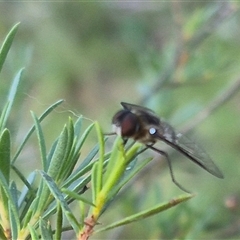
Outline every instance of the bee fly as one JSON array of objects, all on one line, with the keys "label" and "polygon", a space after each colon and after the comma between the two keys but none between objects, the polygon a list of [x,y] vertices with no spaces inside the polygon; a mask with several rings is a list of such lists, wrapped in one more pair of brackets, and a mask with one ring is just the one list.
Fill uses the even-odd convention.
[{"label": "bee fly", "polygon": [[221,172],[211,159],[207,153],[192,141],[180,133],[176,133],[172,126],[165,122],[155,115],[153,111],[147,108],[132,104],[121,102],[123,109],[119,111],[114,115],[112,119],[113,129],[114,133],[121,136],[125,142],[129,138],[142,143],[148,148],[153,150],[164,156],[167,160],[169,167],[172,180],[179,188],[186,192],[189,192],[178,183],[175,179],[173,173],[171,162],[169,158],[167,153],[154,147],[154,144],[159,140],[164,142],[187,157],[191,160],[210,173],[215,176],[219,178],[223,178],[223,174]]}]

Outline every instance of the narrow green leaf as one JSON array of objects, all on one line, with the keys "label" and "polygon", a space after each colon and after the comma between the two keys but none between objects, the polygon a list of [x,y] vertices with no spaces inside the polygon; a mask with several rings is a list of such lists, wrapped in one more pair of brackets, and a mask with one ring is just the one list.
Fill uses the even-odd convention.
[{"label": "narrow green leaf", "polygon": [[[36,171],[32,171],[34,172],[31,172],[27,179],[26,178],[26,183],[27,181],[28,185],[25,184],[22,190],[18,199],[18,206],[21,207],[21,206],[24,202],[25,201],[28,194],[30,195],[34,195],[35,197],[35,191],[33,189],[31,185],[32,185],[36,177]],[[31,194],[28,193],[31,192]]]},{"label": "narrow green leaf", "polygon": [[95,231],[95,233],[100,232],[114,228],[118,227],[119,226],[126,225],[126,224],[141,220],[159,213],[168,209],[182,202],[186,201],[195,196],[196,195],[190,194],[184,194],[186,195],[181,195],[176,198],[171,200],[167,202],[162,203],[155,206],[146,210],[130,216],[125,218],[121,220],[111,224],[105,227]]},{"label": "narrow green leaf", "polygon": [[27,188],[33,193],[34,193],[34,190],[31,185],[25,177],[21,171],[19,171],[19,169],[13,165],[11,165],[11,167],[22,181]]},{"label": "narrow green leaf", "polygon": [[5,178],[7,183],[9,184],[10,168],[10,143],[11,145],[10,137],[10,133],[8,129],[5,129],[2,133],[0,137],[0,169],[3,174]]},{"label": "narrow green leaf", "polygon": [[45,182],[49,188],[51,192],[55,198],[57,200],[58,200],[62,208],[64,213],[68,219],[69,222],[72,226],[76,233],[79,231],[79,227],[77,221],[71,211],[61,192],[54,181],[53,178],[43,171],[39,171],[41,174]]},{"label": "narrow green leaf", "polygon": [[[70,183],[74,181],[78,178],[83,175],[83,171],[85,171],[85,172],[93,166],[93,164],[89,164],[93,159],[95,157],[99,150],[99,144],[97,144],[89,153],[85,159],[83,161],[74,171],[71,175],[70,177],[64,185],[64,187],[69,186]],[[94,125],[95,124],[91,124],[84,132],[77,144],[76,148],[75,149],[75,154],[74,158],[79,158],[79,154],[82,146],[87,137]],[[107,155],[106,153],[105,158],[106,159],[107,159],[109,154]]]},{"label": "narrow green leaf", "polygon": [[[68,187],[70,184],[83,176],[87,173],[90,172],[95,162],[90,162],[91,161],[93,156],[95,153],[94,151],[93,155],[87,157],[90,157],[88,158],[89,162],[88,165],[85,164],[87,164],[87,160],[82,166],[82,168],[80,168],[80,167],[75,170],[73,174],[69,177],[63,185],[63,187]],[[106,154],[105,158],[106,160],[109,156],[109,154]]]},{"label": "narrow green leaf", "polygon": [[119,191],[125,184],[129,183],[130,180],[142,169],[153,159],[151,158],[147,158],[139,163],[136,167],[130,170],[126,169],[125,173],[122,180],[117,185],[117,186],[113,188],[113,190],[109,194],[109,198],[112,199]]},{"label": "narrow green leaf", "polygon": [[[17,151],[12,160],[12,164],[15,163],[16,160],[21,152],[27,141],[30,137],[34,131],[35,129],[35,125],[33,125],[30,129],[26,136],[25,137],[22,143],[19,147]],[[64,100],[60,100],[58,101],[50,106],[51,107],[47,108],[39,118],[39,122],[40,122],[54,110],[57,106],[61,104]]]},{"label": "narrow green leaf", "polygon": [[31,114],[34,120],[36,132],[37,133],[38,141],[40,149],[41,160],[42,162],[42,167],[44,171],[47,171],[47,159],[46,154],[47,156],[46,149],[45,141],[42,129],[40,123],[38,119],[34,113],[34,112],[31,111]]},{"label": "narrow green leaf", "polygon": [[[103,164],[104,160],[105,146],[104,137],[100,126],[98,122],[95,122],[95,127],[97,132],[99,147],[99,157],[98,164],[95,165],[96,169],[93,169],[93,171],[95,170],[93,177],[97,179],[95,179],[95,197],[96,197],[102,188],[103,174]],[[95,198],[94,199],[95,201]]]},{"label": "narrow green leaf", "polygon": [[8,229],[10,228],[10,224],[9,221],[10,223],[9,209],[9,205],[8,205],[9,203],[7,195],[1,185],[0,190],[0,204],[1,220],[1,225],[2,225],[4,229]]},{"label": "narrow green leaf", "polygon": [[[8,201],[8,203],[4,203],[5,206],[9,206],[9,208],[11,208],[12,213],[16,222],[17,226],[20,226],[20,221],[19,219],[17,207],[16,208],[15,202],[12,196],[8,185],[4,176],[0,170],[0,183],[1,187],[5,194]],[[6,210],[8,211],[8,207]]]},{"label": "narrow green leaf", "polygon": [[[85,217],[86,209],[85,204],[81,201],[79,201],[80,213],[80,222],[84,223],[84,220],[86,216]],[[83,226],[83,225],[81,225],[80,227],[82,230]]]},{"label": "narrow green leaf", "polygon": [[21,221],[24,217],[25,219],[26,214],[28,214],[29,209],[34,209],[34,205],[36,209],[36,205],[33,204],[36,203],[35,199],[39,199],[36,196],[36,192],[33,188],[32,186],[36,177],[36,171],[35,171],[31,173],[26,180],[27,181],[30,188],[26,185],[23,188],[18,199],[18,208],[21,209],[21,213],[20,217]]},{"label": "narrow green leaf", "polygon": [[[26,228],[26,227],[30,221],[33,215],[33,213],[35,209],[32,209],[30,207],[24,217],[23,221],[21,222],[23,222],[22,227],[22,229]],[[38,200],[39,199],[35,199],[32,204],[34,206]]]},{"label": "narrow green leaf", "polygon": [[80,151],[80,150],[82,147],[87,137],[91,131],[94,125],[94,123],[90,125],[89,125],[87,129],[85,130],[80,139],[78,142],[77,147],[76,145],[76,150],[79,151]]},{"label": "narrow green leaf", "polygon": [[132,161],[135,159],[137,152],[142,146],[142,144],[140,143],[135,143],[130,149],[129,148],[125,154],[125,158],[126,160],[125,164],[127,165]]},{"label": "narrow green leaf", "polygon": [[18,72],[13,80],[13,82],[12,82],[10,90],[8,94],[8,101],[10,102],[9,111],[10,111],[14,100],[16,95],[18,86],[22,76],[22,74],[24,70],[24,68],[21,68]]},{"label": "narrow green leaf", "polygon": [[[18,225],[18,219],[15,219],[15,216],[13,212],[11,207],[9,207],[10,224],[11,226],[11,235],[12,239],[17,239],[18,237],[18,229],[20,229],[20,225]],[[10,204],[9,206],[11,206]]]},{"label": "narrow green leaf", "polygon": [[64,162],[65,151],[68,143],[68,135],[67,128],[65,125],[64,128],[60,135],[55,151],[51,160],[49,168],[47,172],[49,176],[50,176],[54,179],[57,177],[58,173],[62,166]]},{"label": "narrow green leaf", "polygon": [[6,37],[1,47],[0,52],[0,73],[2,69],[2,68],[8,53],[11,46],[16,33],[18,29],[20,23],[18,23],[14,25]]},{"label": "narrow green leaf", "polygon": [[[62,186],[63,188],[67,188],[71,190],[72,191],[78,192],[78,193],[82,191],[89,182],[90,182],[91,178],[90,173],[91,175],[91,170],[95,162],[90,162],[89,164],[82,169],[80,169],[72,174],[64,183]],[[105,168],[107,164],[107,159],[108,159],[110,154],[108,152],[105,156],[104,167]],[[98,161],[97,159],[96,161]]]},{"label": "narrow green leaf", "polygon": [[69,178],[68,177],[72,175],[75,168],[78,162],[80,155],[81,154],[76,154],[74,153],[76,144],[73,142],[72,148],[68,155],[65,156],[64,162],[65,168],[64,166],[61,168],[65,169],[62,175],[61,182],[62,182]]},{"label": "narrow green leaf", "polygon": [[12,198],[14,202],[15,206],[18,206],[18,197],[19,193],[17,189],[16,183],[13,181],[11,181],[10,186],[10,190],[12,197]]},{"label": "narrow green leaf", "polygon": [[51,147],[47,156],[47,163],[49,164],[51,161],[53,155],[55,151],[59,138],[57,136],[57,138],[53,143]]},{"label": "narrow green leaf", "polygon": [[90,163],[89,166],[85,167],[81,172],[77,173],[69,178],[62,186],[62,187],[67,188],[70,186],[74,185],[73,184],[75,185],[75,181],[78,181],[80,184],[82,177],[83,179],[84,174],[88,172],[92,169],[93,163]]},{"label": "narrow green leaf", "polygon": [[0,121],[0,132],[2,132],[2,130],[3,130],[5,126],[4,125],[5,119],[9,106],[10,102],[7,101],[3,108],[1,112]]},{"label": "narrow green leaf", "polygon": [[52,240],[53,238],[52,233],[49,228],[49,223],[50,225],[49,221],[48,223],[43,219],[41,218],[39,222],[39,225],[41,234],[41,238],[45,240],[45,239],[48,240]]},{"label": "narrow green leaf", "polygon": [[75,136],[77,139],[80,134],[82,126],[83,117],[81,115],[76,121],[74,125],[74,130]]},{"label": "narrow green leaf", "polygon": [[61,240],[61,236],[63,224],[63,217],[62,210],[61,206],[59,202],[57,202],[57,213],[56,228],[54,239],[57,240]]},{"label": "narrow green leaf", "polygon": [[28,228],[30,232],[31,238],[31,240],[39,240],[39,235],[33,227],[29,224],[28,223]]},{"label": "narrow green leaf", "polygon": [[[116,144],[115,146],[119,151],[118,158],[117,156],[116,163],[112,169],[112,171],[102,188],[101,192],[102,196],[107,197],[107,199],[109,195],[108,194],[119,181],[123,175],[125,171],[127,166],[133,159],[141,145],[142,144],[134,144],[126,153],[123,146],[121,142],[120,144]],[[115,150],[113,150],[113,151],[115,155]]]},{"label": "narrow green leaf", "polygon": [[80,195],[75,192],[69,190],[65,188],[64,189],[63,187],[62,192],[66,194],[70,197],[77,200],[81,201],[89,205],[94,206],[95,206],[94,203],[93,203],[90,201],[84,198]]},{"label": "narrow green leaf", "polygon": [[10,113],[15,97],[17,90],[17,88],[21,79],[22,73],[24,69],[20,69],[16,76],[15,77],[12,84],[9,92],[7,101],[9,104],[7,106],[7,110],[6,108],[5,114],[2,119],[1,126],[1,132],[5,126]]},{"label": "narrow green leaf", "polygon": [[99,187],[100,189],[98,182],[98,176],[99,166],[98,168],[99,162],[95,162],[92,168],[91,178],[91,182],[92,186],[91,185],[92,193],[92,200],[95,204],[96,200],[96,196],[97,198],[99,191]]},{"label": "narrow green leaf", "polygon": [[52,195],[51,197],[50,191],[48,187],[42,180],[40,183],[40,187],[38,189],[37,194],[37,198],[36,207],[34,209],[34,214],[35,214],[39,215],[43,213],[47,205],[49,204],[50,200],[52,200]]},{"label": "narrow green leaf", "polygon": [[119,145],[123,143],[121,137],[118,137],[115,141],[113,147],[112,146],[112,150],[107,166],[106,171],[104,175],[104,181],[105,183],[108,178],[109,180],[109,177],[113,171],[114,167],[118,164],[117,160],[119,156]]},{"label": "narrow green leaf", "polygon": [[84,223],[79,222],[81,223],[79,223],[71,212],[67,211],[64,212],[64,213],[66,216],[68,220],[76,234],[79,233],[80,229],[80,225],[81,227]]},{"label": "narrow green leaf", "polygon": [[69,118],[69,120],[67,128],[67,145],[65,149],[64,157],[62,166],[59,170],[57,179],[61,179],[62,180],[67,178],[71,173],[77,161],[77,159],[73,158],[71,152],[71,150],[75,147],[74,138],[74,128],[73,123],[71,118]]},{"label": "narrow green leaf", "polygon": [[79,166],[74,172],[73,174],[77,173],[83,169],[87,166],[89,165],[89,164],[97,154],[99,150],[99,145],[97,144],[89,153],[83,161]]},{"label": "narrow green leaf", "polygon": [[[91,175],[87,175],[79,179],[70,185],[69,188],[70,191],[78,193],[80,195],[84,193],[84,192],[88,190],[87,185],[91,180]],[[72,200],[70,197],[70,201],[68,196],[67,199],[70,203]]]}]

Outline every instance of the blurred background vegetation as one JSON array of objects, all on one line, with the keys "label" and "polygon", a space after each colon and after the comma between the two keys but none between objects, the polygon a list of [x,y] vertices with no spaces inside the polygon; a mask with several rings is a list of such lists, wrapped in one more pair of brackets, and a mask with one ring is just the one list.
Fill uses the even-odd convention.
[{"label": "blurred background vegetation", "polygon": [[[193,164],[184,157],[175,152],[171,155],[175,176],[183,186],[198,194],[195,198],[157,216],[111,231],[94,236],[97,239],[234,239],[240,238],[240,189],[239,185],[240,167],[240,119],[240,93],[238,93],[240,74],[240,24],[239,3],[227,1],[180,2],[131,2],[125,1],[103,2],[8,2],[0,2],[0,39],[3,40],[6,34],[15,23],[20,21],[21,24],[0,78],[1,83],[0,98],[5,95],[11,79],[19,68],[25,67],[24,79],[21,83],[20,90],[12,119],[18,119],[18,126],[11,123],[16,135],[15,147],[32,123],[30,109],[40,114],[49,105],[59,99],[66,99],[65,104],[54,113],[51,119],[43,124],[46,137],[50,144],[66,121],[70,110],[77,115],[83,115],[87,118],[99,121],[105,132],[111,132],[111,117],[120,107],[121,101],[144,105],[154,110],[177,129],[188,130],[188,134],[203,146],[222,170],[225,176],[224,180],[217,179]],[[158,202],[167,200],[181,191],[171,181],[168,169],[164,160],[156,156],[152,163],[124,192],[120,193],[119,200],[114,203],[112,210],[103,216],[101,224],[107,223],[146,208]],[[38,154],[35,150],[36,139],[33,138],[18,164],[19,168],[27,172],[38,168]],[[192,125],[202,118],[198,113],[206,113],[206,119],[192,129]],[[93,133],[89,148],[97,142]],[[233,83],[236,92],[228,89]],[[150,150],[145,155],[155,155]],[[71,234],[65,237],[70,239]]]}]

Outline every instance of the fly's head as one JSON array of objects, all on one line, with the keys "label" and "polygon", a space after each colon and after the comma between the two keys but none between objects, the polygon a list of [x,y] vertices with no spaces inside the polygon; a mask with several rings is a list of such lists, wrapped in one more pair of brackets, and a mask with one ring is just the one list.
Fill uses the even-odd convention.
[{"label": "fly's head", "polygon": [[125,102],[124,109],[117,112],[114,116],[112,120],[113,127],[113,131],[125,139],[130,138],[145,144],[150,144],[155,143],[157,139],[158,131],[160,124],[160,119],[151,111],[146,110],[148,109],[137,107],[133,107],[136,105],[130,105],[129,109]]},{"label": "fly's head", "polygon": [[113,116],[112,120],[113,130],[117,135],[118,135],[124,138],[134,138],[135,135],[139,129],[139,120],[137,116],[133,113],[130,111],[126,109],[124,109],[119,111]]}]

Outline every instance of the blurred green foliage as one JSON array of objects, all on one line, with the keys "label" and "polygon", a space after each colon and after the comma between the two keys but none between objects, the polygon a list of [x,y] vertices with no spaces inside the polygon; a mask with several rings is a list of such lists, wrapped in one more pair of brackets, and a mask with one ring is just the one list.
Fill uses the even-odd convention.
[{"label": "blurred green foliage", "polygon": [[[198,2],[105,2],[101,3],[63,2],[0,2],[0,39],[4,39],[5,35],[14,23],[21,21],[21,26],[0,77],[0,81],[6,83],[6,88],[0,88],[0,96],[5,96],[13,71],[25,66],[26,70],[22,81],[14,114],[19,118],[18,126],[13,126],[16,130],[17,139],[21,139],[27,127],[32,122],[29,109],[40,112],[53,102],[61,98],[66,100],[65,106],[46,123],[47,134],[49,142],[55,138],[56,130],[65,122],[70,110],[78,115],[82,114],[87,118],[99,120],[106,132],[110,131],[111,117],[120,106],[119,101],[140,103],[153,109],[177,128],[190,124],[195,115],[205,108],[220,93],[226,93],[229,85],[240,78],[240,26],[239,2],[214,2],[210,1]],[[240,131],[239,126],[240,111],[239,104],[240,93],[237,93],[195,129],[193,137],[206,149],[224,173],[225,180],[216,179],[192,164],[183,157],[176,153],[172,155],[175,176],[186,188],[198,193],[197,197],[161,215],[95,236],[107,239],[181,239],[235,239],[240,237],[239,214],[240,205],[239,174],[240,165],[239,156]],[[101,223],[110,222],[155,204],[159,199],[166,199],[180,190],[171,182],[166,164],[157,157],[154,167],[143,173],[139,173],[139,178],[128,187],[127,192],[120,193],[119,200],[114,203],[115,211],[105,215]],[[34,162],[26,164],[22,155],[23,161],[19,165],[19,169],[35,169],[39,164]],[[34,155],[30,146],[26,156]],[[32,139],[32,145],[36,144],[36,139]],[[150,150],[147,155],[153,155]]]}]

